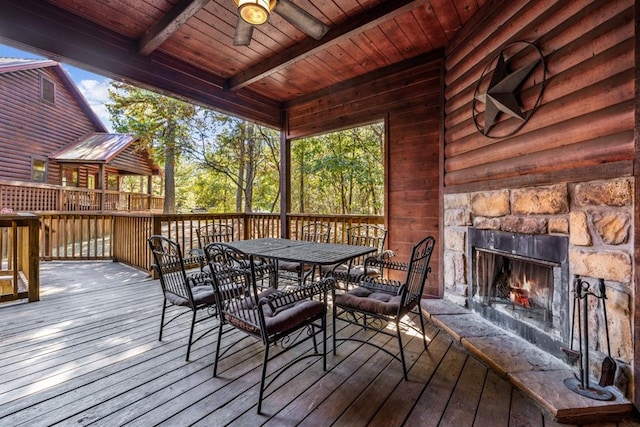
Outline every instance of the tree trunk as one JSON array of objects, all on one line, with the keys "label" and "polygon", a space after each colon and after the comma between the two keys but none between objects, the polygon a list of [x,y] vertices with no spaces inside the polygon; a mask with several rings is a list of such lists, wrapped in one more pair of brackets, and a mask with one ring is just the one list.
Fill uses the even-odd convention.
[{"label": "tree trunk", "polygon": [[246,159],[247,161],[245,169],[245,191],[244,198],[245,205],[244,212],[252,212],[253,189],[253,185],[256,166],[256,145],[254,127],[250,122],[247,126],[248,128],[246,144]]}]

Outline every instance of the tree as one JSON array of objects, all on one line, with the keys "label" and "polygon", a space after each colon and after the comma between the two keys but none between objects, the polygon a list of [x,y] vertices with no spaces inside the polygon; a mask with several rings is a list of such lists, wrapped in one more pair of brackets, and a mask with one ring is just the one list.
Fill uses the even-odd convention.
[{"label": "tree", "polygon": [[[278,203],[279,193],[279,143],[277,131],[231,117],[208,111],[201,114],[194,130],[198,141],[191,153],[192,159],[198,162],[202,168],[215,177],[216,183],[226,182],[234,188],[235,212],[252,212],[256,210],[273,212]],[[207,178],[201,178],[200,183],[211,180]],[[230,195],[232,191],[228,190],[225,194]],[[215,128],[215,132],[210,131]]]},{"label": "tree", "polygon": [[109,92],[110,102],[106,104],[116,131],[122,133],[133,133],[139,137],[138,143],[140,147],[148,148],[155,156],[159,164],[164,165],[164,213],[175,213],[176,205],[175,180],[176,163],[182,154],[191,144],[190,127],[189,123],[198,112],[194,105],[150,91],[123,83],[113,81]]},{"label": "tree", "polygon": [[379,214],[383,209],[384,167],[382,157],[384,142],[383,123],[374,124],[295,141],[292,145],[292,200],[298,200],[298,212],[357,214]]}]

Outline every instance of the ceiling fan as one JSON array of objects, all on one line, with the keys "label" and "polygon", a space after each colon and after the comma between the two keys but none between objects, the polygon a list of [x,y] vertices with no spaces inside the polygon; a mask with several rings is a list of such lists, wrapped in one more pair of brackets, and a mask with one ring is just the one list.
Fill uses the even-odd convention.
[{"label": "ceiling fan", "polygon": [[238,8],[238,19],[235,31],[233,44],[237,46],[248,46],[251,40],[254,26],[263,24],[267,22],[272,11],[280,16],[300,30],[317,40],[321,39],[325,35],[329,28],[319,20],[298,6],[287,0],[234,0]]}]

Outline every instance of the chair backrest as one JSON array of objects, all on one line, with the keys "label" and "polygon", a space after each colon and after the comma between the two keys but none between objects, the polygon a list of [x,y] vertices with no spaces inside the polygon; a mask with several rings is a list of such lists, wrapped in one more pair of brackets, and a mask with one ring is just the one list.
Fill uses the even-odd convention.
[{"label": "chair backrest", "polygon": [[223,243],[213,243],[205,246],[205,256],[212,267],[214,288],[219,309],[225,319],[232,322],[237,321],[242,322],[242,329],[259,336],[264,328],[264,317],[258,308],[258,289],[256,277],[256,266],[253,258],[243,252]]},{"label": "chair backrest", "polygon": [[[214,272],[222,268],[235,268],[250,271],[252,267],[250,256],[222,242],[214,242],[205,246],[202,250],[204,254],[204,258],[209,267],[209,272]],[[274,282],[276,281],[277,269],[274,260],[262,258],[258,258],[253,263],[253,277],[261,283],[259,287],[270,286],[275,287]]]},{"label": "chair backrest", "polygon": [[406,307],[420,301],[428,274],[431,270],[430,261],[435,245],[435,240],[432,236],[428,236],[420,241],[413,247],[408,269],[402,297],[402,306]]},{"label": "chair backrest", "polygon": [[315,222],[304,225],[305,226],[301,227],[299,240],[310,241],[320,243],[327,243],[329,240],[331,228],[330,225],[323,223],[319,222]]},{"label": "chair backrest", "polygon": [[[387,234],[386,228],[376,225],[365,224],[351,227],[347,231],[347,244],[374,247],[376,251],[375,255],[379,254],[383,252]],[[373,255],[368,255],[351,260],[349,266],[363,265],[366,258]]]},{"label": "chair backrest", "polygon": [[204,248],[208,244],[216,242],[229,242],[234,241],[234,229],[232,225],[214,223],[210,223],[196,229],[196,232],[200,248]]},{"label": "chair backrest", "polygon": [[228,268],[226,267],[248,269],[250,268],[250,260],[248,256],[232,247],[227,245],[222,242],[212,242],[203,247],[204,256],[213,273],[214,272],[222,268]]},{"label": "chair backrest", "polygon": [[153,268],[157,272],[164,294],[168,292],[186,299],[193,304],[193,296],[188,281],[184,264],[181,248],[178,243],[160,235],[154,235],[148,238],[148,242],[152,252],[154,260]]},{"label": "chair backrest", "polygon": [[387,229],[381,226],[368,224],[361,225],[350,227],[347,231],[347,243],[353,245],[357,245],[373,247],[377,248],[377,253],[381,253],[383,250],[387,235]]}]

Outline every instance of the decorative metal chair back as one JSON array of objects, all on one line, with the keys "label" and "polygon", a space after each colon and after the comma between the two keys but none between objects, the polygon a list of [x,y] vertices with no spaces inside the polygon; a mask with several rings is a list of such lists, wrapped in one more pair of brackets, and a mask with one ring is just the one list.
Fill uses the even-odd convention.
[{"label": "decorative metal chair back", "polygon": [[413,247],[406,278],[402,292],[402,303],[400,309],[399,315],[407,310],[411,310],[421,299],[428,274],[431,270],[430,261],[435,245],[435,240],[432,236],[428,236]]},{"label": "decorative metal chair back", "polygon": [[[221,321],[230,323],[262,339],[261,331],[264,330],[264,314],[260,308],[258,299],[259,293],[256,278],[256,267],[254,262],[245,254],[222,244],[214,243],[206,246],[205,253],[209,262],[218,261],[213,268],[214,286],[218,300],[218,304],[221,314]],[[268,293],[278,292],[274,289]]]},{"label": "decorative metal chair back", "polygon": [[[210,276],[202,272],[187,275],[180,245],[176,242],[159,235],[149,237],[148,242],[152,252],[154,261],[153,268],[157,273],[163,292],[163,304],[160,322],[159,340],[161,340],[164,326],[181,316],[190,312],[192,316],[186,358],[188,362],[192,344],[207,334],[213,329],[204,330],[194,341],[193,337],[195,324],[217,315],[215,308],[216,299]],[[168,306],[174,306],[188,308],[189,310],[178,310],[174,313],[172,318],[165,322],[165,317]],[[197,312],[204,309],[208,310],[208,316],[197,319]]]},{"label": "decorative metal chair back", "polygon": [[329,241],[331,228],[330,225],[323,223],[319,222],[315,222],[304,225],[305,226],[301,227],[299,240],[310,241],[320,243],[326,243]]},{"label": "decorative metal chair back", "polygon": [[377,252],[379,253],[383,251],[387,235],[387,230],[382,226],[367,224],[350,227],[347,231],[347,243],[353,245],[357,245],[373,247],[377,248]]},{"label": "decorative metal chair back", "polygon": [[200,248],[204,248],[208,244],[216,242],[229,242],[234,241],[234,226],[226,224],[210,223],[196,229],[196,232]]},{"label": "decorative metal chair back", "polygon": [[[347,244],[364,246],[375,247],[376,251],[375,255],[383,253],[384,245],[386,241],[387,233],[387,229],[381,226],[368,224],[361,225],[350,227],[347,231]],[[364,259],[372,255],[367,255],[367,256],[354,259],[350,262],[349,267],[364,264]]]},{"label": "decorative metal chair back", "polygon": [[203,247],[204,256],[208,264],[212,267],[212,271],[216,271],[221,268],[226,267],[249,269],[250,265],[249,259],[246,255],[242,254],[231,247],[220,243],[221,242],[211,242]]},{"label": "decorative metal chair back", "polygon": [[[244,270],[248,272],[251,271],[251,262],[247,255],[223,243],[216,242],[206,245],[203,249],[205,261],[208,266],[205,270],[211,272],[226,268],[232,268]],[[276,287],[277,283],[277,269],[273,260],[258,258],[253,264],[253,276],[260,284],[259,288],[264,288],[269,286]]]},{"label": "decorative metal chair back", "polygon": [[[312,279],[315,274],[315,269],[311,266],[296,262],[285,261],[279,263],[279,269],[281,278],[288,280],[292,280],[297,282],[297,284],[301,284],[308,279]],[[300,240],[319,243],[325,243],[329,242],[331,226],[327,224],[319,222],[313,222],[300,227],[298,239]]]},{"label": "decorative metal chair back", "polygon": [[163,292],[167,292],[186,299],[193,303],[193,297],[191,289],[188,282],[181,249],[179,244],[163,236],[153,235],[148,240],[154,259],[153,269],[157,272]]}]

